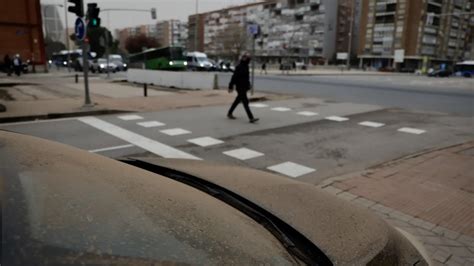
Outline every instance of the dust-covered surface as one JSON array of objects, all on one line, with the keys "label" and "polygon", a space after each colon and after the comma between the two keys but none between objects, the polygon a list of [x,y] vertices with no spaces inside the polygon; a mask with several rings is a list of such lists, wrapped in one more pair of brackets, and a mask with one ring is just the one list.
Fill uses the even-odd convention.
[{"label": "dust-covered surface", "polygon": [[108,159],[54,143],[2,131],[0,135],[0,156],[2,163],[0,169],[6,202],[3,209],[4,245],[3,259],[11,265],[25,265],[64,259],[74,264],[93,258],[97,261],[117,263],[124,258],[176,264],[228,264],[251,265],[261,264],[282,265],[296,263],[271,234],[242,213],[207,195],[192,188],[160,176]]},{"label": "dust-covered surface", "polygon": [[254,170],[232,166],[224,166],[206,162],[182,160],[167,160],[146,158],[145,161],[187,173],[219,185],[246,198],[269,211],[289,224],[303,234],[327,255],[335,265],[365,265],[375,258],[382,265],[412,264],[422,258],[412,246],[389,226],[383,221],[367,211],[358,208],[346,202],[329,195],[314,186]]}]

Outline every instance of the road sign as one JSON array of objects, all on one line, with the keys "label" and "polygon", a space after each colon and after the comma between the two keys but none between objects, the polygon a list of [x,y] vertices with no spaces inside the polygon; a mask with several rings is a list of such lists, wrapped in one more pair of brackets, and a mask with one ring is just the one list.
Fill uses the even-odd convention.
[{"label": "road sign", "polygon": [[249,24],[248,27],[248,33],[254,36],[255,36],[259,35],[260,31],[259,25],[255,24]]},{"label": "road sign", "polygon": [[76,39],[81,41],[84,40],[84,39],[86,35],[86,26],[85,21],[81,18],[77,18],[75,24],[75,35]]},{"label": "road sign", "polygon": [[397,49],[399,50],[395,50],[394,59],[395,57],[395,63],[403,63],[405,59],[405,50],[403,49]]}]

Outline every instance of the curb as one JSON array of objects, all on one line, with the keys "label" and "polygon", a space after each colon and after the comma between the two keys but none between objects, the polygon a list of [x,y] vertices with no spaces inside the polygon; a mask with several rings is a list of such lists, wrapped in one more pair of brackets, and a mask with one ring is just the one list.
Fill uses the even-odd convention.
[{"label": "curb", "polygon": [[131,113],[131,111],[119,110],[98,110],[96,111],[84,111],[64,113],[52,113],[40,115],[24,116],[10,117],[6,117],[0,118],[0,125],[3,123],[28,122],[26,121],[45,120],[52,119],[67,118],[87,116],[104,115],[116,114],[127,113]]}]

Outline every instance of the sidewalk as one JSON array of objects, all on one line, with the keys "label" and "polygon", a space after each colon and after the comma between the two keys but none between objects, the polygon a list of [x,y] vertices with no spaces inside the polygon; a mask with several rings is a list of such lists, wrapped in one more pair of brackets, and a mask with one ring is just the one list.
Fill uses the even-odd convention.
[{"label": "sidewalk", "polygon": [[[147,112],[171,109],[217,105],[230,105],[236,96],[224,90],[188,91],[161,88],[156,86],[148,86],[148,97],[143,97],[143,87],[132,84],[98,79],[90,81],[91,98],[94,105],[90,107],[84,107],[84,86],[81,82],[77,84],[68,79],[61,79],[53,80],[46,76],[35,79],[21,79],[1,78],[0,83],[0,104],[7,108],[7,112],[0,112],[0,123],[75,116],[127,112]],[[253,101],[279,99],[284,99],[289,97],[270,94],[257,93],[249,98]],[[19,84],[14,86],[8,84]]]},{"label": "sidewalk", "polygon": [[415,155],[388,163],[363,172],[330,179],[321,186],[324,190],[372,210],[394,225],[414,234],[425,246],[437,265],[474,265],[474,141],[463,144]]},{"label": "sidewalk", "polygon": [[[372,71],[365,71],[357,69],[350,69],[352,70],[333,68],[311,68],[307,70],[300,70],[302,69],[287,71],[282,71],[278,69],[272,68],[267,70],[268,75],[287,75],[294,76],[317,75],[322,75],[339,76],[343,75],[348,76],[365,76],[369,75],[374,76],[399,76],[414,75],[407,73],[386,72]],[[265,75],[261,71],[260,66],[256,66],[255,73],[260,76]]]}]

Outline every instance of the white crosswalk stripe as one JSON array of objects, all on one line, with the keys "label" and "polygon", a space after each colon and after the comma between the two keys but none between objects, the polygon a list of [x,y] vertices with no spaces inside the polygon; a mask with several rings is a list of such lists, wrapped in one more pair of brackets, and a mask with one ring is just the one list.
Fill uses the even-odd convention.
[{"label": "white crosswalk stripe", "polygon": [[216,145],[224,143],[223,141],[210,137],[200,137],[202,138],[197,138],[188,140],[188,142],[195,144],[202,147],[207,147]]},{"label": "white crosswalk stripe", "polygon": [[184,129],[178,128],[172,128],[174,129],[161,130],[160,132],[167,135],[172,136],[178,136],[187,134],[191,134],[193,132]]},{"label": "white crosswalk stripe", "polygon": [[331,116],[324,118],[327,120],[338,122],[342,122],[349,121],[350,119],[345,117],[335,116]]},{"label": "white crosswalk stripe", "polygon": [[119,119],[126,121],[140,120],[144,119],[144,118],[138,115],[126,115],[122,116],[118,116]]},{"label": "white crosswalk stripe", "polygon": [[412,134],[419,135],[426,133],[427,131],[419,129],[414,128],[410,128],[406,127],[405,128],[401,128],[397,130],[400,132]]},{"label": "white crosswalk stripe", "polygon": [[268,167],[267,169],[287,176],[294,178],[300,177],[316,171],[316,169],[311,168],[291,162],[287,162]]},{"label": "white crosswalk stripe", "polygon": [[364,122],[359,123],[359,125],[369,127],[375,128],[379,128],[385,126],[385,124],[376,122],[366,121]]},{"label": "white crosswalk stripe", "polygon": [[143,127],[148,128],[159,127],[167,125],[158,121],[148,121],[146,122],[142,122],[136,123],[139,125]]},{"label": "white crosswalk stripe", "polygon": [[241,160],[247,160],[259,157],[264,156],[264,154],[256,151],[245,148],[239,148],[241,149],[237,149],[224,152],[222,153],[224,154],[231,157]]}]

